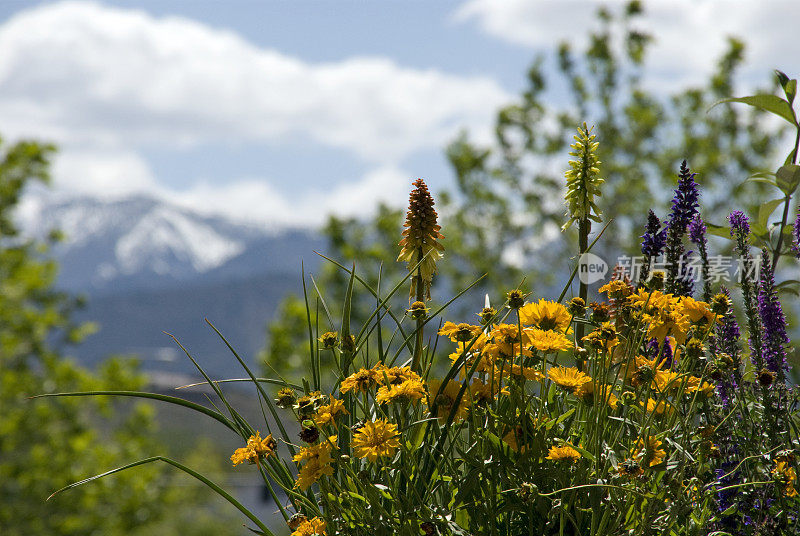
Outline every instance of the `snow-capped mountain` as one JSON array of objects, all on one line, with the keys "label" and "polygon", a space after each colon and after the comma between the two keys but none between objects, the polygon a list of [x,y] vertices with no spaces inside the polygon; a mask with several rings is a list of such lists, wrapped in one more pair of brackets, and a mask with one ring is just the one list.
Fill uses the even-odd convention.
[{"label": "snow-capped mountain", "polygon": [[272,229],[199,214],[162,200],[141,196],[112,200],[83,197],[59,198],[46,193],[32,192],[24,201],[19,217],[24,234],[41,238],[54,229],[60,230],[66,238],[52,252],[61,265],[59,286],[69,290],[94,291],[160,287],[197,279],[211,280],[279,272],[297,272],[301,256],[315,265],[313,250],[322,245],[319,237],[310,231],[294,229]]},{"label": "snow-capped mountain", "polygon": [[300,262],[310,271],[319,266],[319,258],[313,251],[324,249],[324,240],[313,231],[300,229],[274,229],[196,213],[169,202],[141,196],[110,200],[82,197],[63,198],[48,192],[31,191],[25,196],[16,217],[25,236],[43,238],[53,230],[60,230],[66,237],[50,251],[61,266],[57,285],[63,290],[87,296],[87,307],[77,313],[76,320],[96,322],[100,330],[69,352],[86,364],[94,364],[112,354],[138,355],[148,371],[194,373],[193,367],[163,332],[171,332],[194,351],[210,373],[225,376],[237,373],[233,358],[203,320],[209,318],[241,353],[251,359],[265,345],[265,328],[286,293],[301,293]]}]

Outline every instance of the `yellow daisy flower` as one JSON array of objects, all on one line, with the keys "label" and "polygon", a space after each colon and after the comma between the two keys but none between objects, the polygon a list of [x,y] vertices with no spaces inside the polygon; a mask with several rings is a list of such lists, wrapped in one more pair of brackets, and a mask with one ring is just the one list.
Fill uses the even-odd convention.
[{"label": "yellow daisy flower", "polygon": [[326,535],[326,522],[319,517],[315,517],[310,520],[303,520],[290,535],[293,536],[313,536],[315,535],[322,536]]},{"label": "yellow daisy flower", "polygon": [[354,435],[351,444],[354,450],[355,455],[361,458],[366,458],[373,463],[380,457],[389,457],[393,456],[400,444],[399,435],[396,424],[383,420],[367,421]]},{"label": "yellow daisy flower", "polygon": [[477,336],[482,332],[482,327],[463,323],[456,324],[448,320],[439,330],[438,335],[448,337],[453,342],[468,342]]},{"label": "yellow daisy flower", "polygon": [[399,401],[411,401],[414,405],[420,400],[425,399],[427,394],[425,388],[424,382],[419,379],[409,379],[399,384],[393,385],[386,385],[380,388],[377,393],[376,400],[379,404],[384,404]]},{"label": "yellow daisy flower", "polygon": [[343,380],[340,386],[340,392],[345,393],[354,390],[365,392],[375,387],[381,383],[382,378],[375,369],[369,369],[361,368],[360,370],[352,374]]},{"label": "yellow daisy flower", "polygon": [[535,328],[526,331],[531,345],[536,349],[542,352],[554,352],[567,350],[574,345],[561,331],[547,330]]},{"label": "yellow daisy flower", "polygon": [[531,326],[544,331],[551,330],[563,333],[567,331],[572,317],[565,306],[557,302],[540,299],[538,303],[529,303],[523,306],[519,311],[520,319],[523,324],[527,326]]},{"label": "yellow daisy flower", "polygon": [[324,425],[330,423],[335,424],[335,416],[339,414],[349,414],[342,400],[331,397],[328,404],[319,406],[316,413],[313,418],[314,422],[318,425]]},{"label": "yellow daisy flower", "polygon": [[569,462],[573,463],[582,457],[580,453],[570,445],[566,444],[562,446],[554,446],[550,448],[546,459],[559,462]]},{"label": "yellow daisy flower", "polygon": [[633,456],[640,464],[648,467],[652,467],[663,463],[666,457],[666,452],[661,448],[662,442],[652,436],[648,436],[646,440],[641,438],[637,439],[637,443],[635,447],[631,452]]},{"label": "yellow daisy flower", "polygon": [[252,464],[257,463],[260,458],[275,454],[276,443],[271,434],[262,439],[259,432],[257,430],[255,435],[249,438],[245,447],[237,449],[231,457],[231,460],[234,466],[245,462],[246,461]]},{"label": "yellow daisy flower", "polygon": [[580,371],[578,371],[576,367],[567,367],[559,366],[550,368],[548,372],[548,377],[560,387],[568,391],[573,392],[583,384],[591,381],[591,377]]},{"label": "yellow daisy flower", "polygon": [[711,310],[708,304],[702,301],[696,300],[690,297],[680,297],[680,304],[681,312],[688,317],[692,323],[697,324],[710,325],[714,320],[715,315]]},{"label": "yellow daisy flower", "polygon": [[311,485],[320,479],[323,475],[330,475],[334,472],[331,464],[333,460],[330,454],[333,449],[337,448],[338,436],[331,436],[318,444],[302,448],[292,459],[296,462],[306,462],[299,470],[298,478],[295,483],[295,487],[299,487],[302,491],[306,491]]},{"label": "yellow daisy flower", "polygon": [[[651,398],[647,400],[646,409],[647,413],[653,413],[657,416],[662,416],[666,414],[672,414],[674,411],[674,407],[666,401],[664,400],[657,402]],[[641,406],[646,406],[642,401]]]},{"label": "yellow daisy flower", "polygon": [[[449,380],[439,393],[443,381],[437,379],[433,379],[428,382],[429,406],[433,406],[435,397],[437,416],[440,422],[445,422],[449,416],[451,412],[462,386],[462,384],[454,380]],[[469,402],[466,392],[460,401],[454,417],[454,421],[458,421],[465,418],[469,407]]]}]

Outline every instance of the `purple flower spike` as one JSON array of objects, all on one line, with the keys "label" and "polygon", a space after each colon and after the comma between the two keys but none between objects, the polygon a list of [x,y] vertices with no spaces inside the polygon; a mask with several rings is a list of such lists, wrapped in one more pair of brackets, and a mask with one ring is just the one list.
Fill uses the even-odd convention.
[{"label": "purple flower spike", "polygon": [[672,210],[669,221],[669,226],[681,235],[692,219],[698,212],[698,201],[699,197],[698,186],[694,179],[696,173],[690,173],[686,160],[684,160],[681,165],[678,184],[672,203]]},{"label": "purple flower spike", "polygon": [[652,210],[650,210],[645,230],[645,234],[641,236],[642,240],[641,252],[648,257],[658,257],[662,252],[666,243],[666,228],[661,229],[661,223],[659,219]]},{"label": "purple flower spike", "polygon": [[696,213],[689,224],[689,235],[692,242],[698,245],[705,244],[706,242],[705,236],[707,228],[699,214]]},{"label": "purple flower spike", "polygon": [[731,226],[731,236],[734,237],[738,235],[749,235],[750,231],[749,220],[747,216],[741,211],[734,211],[729,214],[728,219]]},{"label": "purple flower spike", "polygon": [[763,330],[763,336],[762,341],[763,349],[762,353],[765,365],[769,369],[777,374],[782,379],[787,368],[785,345],[790,342],[786,332],[786,321],[774,285],[774,274],[769,253],[765,248],[762,252],[761,278],[759,286],[758,303],[759,314]]},{"label": "purple flower spike", "polygon": [[793,242],[792,247],[795,254],[797,258],[800,258],[800,208],[798,208],[798,212],[797,217],[794,223],[792,235],[793,237]]}]

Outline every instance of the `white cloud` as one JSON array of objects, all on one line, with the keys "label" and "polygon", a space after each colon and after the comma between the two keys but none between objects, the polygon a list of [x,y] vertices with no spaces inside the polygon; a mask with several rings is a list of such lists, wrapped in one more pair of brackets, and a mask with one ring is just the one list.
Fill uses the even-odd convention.
[{"label": "white cloud", "polygon": [[[715,62],[726,49],[728,36],[738,36],[747,43],[746,60],[741,79],[747,86],[762,85],[770,80],[771,69],[778,68],[791,75],[800,75],[800,58],[797,54],[796,35],[796,22],[800,13],[800,4],[793,0],[775,0],[768,2],[753,0],[661,0],[645,3],[645,14],[635,26],[655,36],[656,40],[649,52],[649,85],[667,91],[689,84],[700,84],[706,79]],[[622,9],[624,2],[580,1],[561,2],[518,0],[468,0],[453,14],[456,21],[474,21],[488,34],[515,44],[549,51],[558,40],[566,39],[579,49],[584,47],[588,28],[596,28],[595,13],[598,6],[605,5],[613,9]]]},{"label": "white cloud", "polygon": [[71,192],[102,197],[115,197],[157,189],[156,180],[144,159],[134,152],[115,149],[93,150],[78,148],[74,149],[64,148],[55,157],[52,173],[56,187]]},{"label": "white cloud", "polygon": [[64,2],[43,5],[14,15],[0,26],[0,113],[6,134],[48,136],[60,142],[97,146],[177,146],[200,143],[265,142],[275,144],[311,140],[348,151],[374,163],[396,162],[418,149],[442,145],[460,126],[484,131],[491,123],[493,110],[509,97],[493,80],[483,77],[463,77],[435,71],[404,68],[387,59],[362,57],[339,62],[315,64],[252,45],[235,34],[179,17],[156,18],[143,11],[125,10],[87,2]]},{"label": "white cloud", "polygon": [[215,214],[242,221],[279,226],[318,226],[324,223],[328,214],[365,217],[377,208],[377,204],[382,201],[392,206],[403,205],[412,181],[409,175],[398,169],[390,167],[381,167],[367,173],[362,177],[352,181],[345,181],[327,190],[308,190],[290,198],[276,191],[267,180],[252,178],[238,181],[225,185],[202,183],[180,192],[160,191],[159,195],[182,206],[207,214]]}]

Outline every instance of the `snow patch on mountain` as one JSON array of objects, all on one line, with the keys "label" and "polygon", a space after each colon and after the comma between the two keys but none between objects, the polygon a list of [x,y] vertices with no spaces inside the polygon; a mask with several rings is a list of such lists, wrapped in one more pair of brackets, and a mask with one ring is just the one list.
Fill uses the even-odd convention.
[{"label": "snow patch on mountain", "polygon": [[197,272],[202,272],[218,267],[245,250],[244,242],[232,239],[217,232],[209,225],[197,220],[191,220],[184,214],[165,206],[157,206],[142,218],[123,236],[116,242],[115,253],[122,273],[130,274],[149,266],[158,274],[165,275],[171,271],[171,265],[163,260],[165,256],[171,255],[181,262],[190,264]]}]

